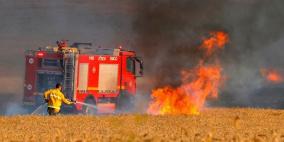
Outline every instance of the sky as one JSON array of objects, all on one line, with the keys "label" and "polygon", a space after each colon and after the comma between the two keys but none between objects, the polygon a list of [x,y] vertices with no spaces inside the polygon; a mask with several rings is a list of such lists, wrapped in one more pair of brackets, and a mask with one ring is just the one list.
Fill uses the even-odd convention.
[{"label": "sky", "polygon": [[0,52],[0,83],[1,81],[0,89],[2,93],[7,93],[20,94],[22,90],[24,74],[24,52],[28,49],[36,49],[39,47],[44,47],[50,45],[55,45],[56,40],[67,39],[71,42],[91,42],[96,46],[100,46],[108,48],[114,48],[121,44],[129,45],[129,39],[131,36],[131,23],[130,19],[132,10],[131,1],[118,2],[109,0],[103,1],[81,1],[75,0],[73,1],[53,0],[48,1],[40,0],[14,1],[12,0],[0,0],[0,16],[1,20],[0,25],[0,41],[1,45]]}]

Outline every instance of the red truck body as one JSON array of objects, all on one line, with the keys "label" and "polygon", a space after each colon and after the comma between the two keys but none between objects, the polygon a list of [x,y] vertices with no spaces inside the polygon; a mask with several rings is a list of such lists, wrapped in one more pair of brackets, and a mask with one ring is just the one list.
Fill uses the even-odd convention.
[{"label": "red truck body", "polygon": [[[91,48],[89,43],[87,48],[82,47],[76,42],[73,46],[61,48],[60,47],[48,47],[35,50],[28,50],[26,53],[26,68],[24,90],[24,96],[23,100],[25,105],[37,106],[43,103],[43,92],[54,87],[56,83],[63,83],[63,92],[68,99],[90,104],[97,106],[95,112],[112,112],[122,106],[128,105],[131,103],[131,99],[136,93],[136,78],[142,76],[142,72],[143,68],[142,61],[136,54],[134,51],[127,51],[120,48],[114,49]],[[83,111],[88,111],[89,108],[78,102],[74,107],[76,110]],[[105,109],[106,106],[110,108]]]}]

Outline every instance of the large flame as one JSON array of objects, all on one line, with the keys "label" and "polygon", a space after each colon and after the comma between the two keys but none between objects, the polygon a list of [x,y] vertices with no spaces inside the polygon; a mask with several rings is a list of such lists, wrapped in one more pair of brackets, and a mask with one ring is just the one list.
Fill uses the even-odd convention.
[{"label": "large flame", "polygon": [[264,78],[268,81],[274,83],[281,83],[283,82],[283,78],[279,71],[278,71],[274,69],[261,69],[261,73]]},{"label": "large flame", "polygon": [[[217,98],[219,89],[224,77],[223,78],[222,72],[222,68],[219,63],[207,64],[204,63],[204,59],[200,59],[200,63],[193,69],[185,70],[181,71],[181,80],[182,84],[178,87],[174,87],[168,86],[160,88],[154,89],[152,92],[152,101],[148,109],[148,114],[198,114],[203,107],[208,97],[212,97]],[[212,32],[210,38],[204,40],[201,47],[206,48],[206,55],[212,55],[215,49],[221,49],[228,41],[228,35],[223,32]]]},{"label": "large flame", "polygon": [[156,114],[198,114],[200,108],[204,105],[206,98],[210,96],[213,97],[218,97],[218,89],[222,80],[221,69],[220,65],[205,66],[201,65],[195,69],[191,71],[182,71],[181,75],[183,79],[182,85],[176,88],[170,87],[169,86],[162,88],[157,89],[152,91],[152,96],[155,100],[150,106],[147,113]]}]

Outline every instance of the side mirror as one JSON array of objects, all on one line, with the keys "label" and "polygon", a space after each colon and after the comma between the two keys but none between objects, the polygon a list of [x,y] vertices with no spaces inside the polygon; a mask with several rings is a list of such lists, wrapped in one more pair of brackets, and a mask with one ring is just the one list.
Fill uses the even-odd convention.
[{"label": "side mirror", "polygon": [[138,77],[143,77],[143,72],[144,68],[143,65],[143,61],[141,57],[137,57],[133,58],[135,59],[135,69],[136,67],[135,71],[136,69],[135,76]]}]

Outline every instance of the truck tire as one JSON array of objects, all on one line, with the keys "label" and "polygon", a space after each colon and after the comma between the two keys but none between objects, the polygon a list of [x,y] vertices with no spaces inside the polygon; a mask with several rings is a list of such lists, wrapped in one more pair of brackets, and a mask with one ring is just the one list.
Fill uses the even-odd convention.
[{"label": "truck tire", "polygon": [[[96,102],[95,101],[93,98],[88,98],[84,103],[88,105],[84,105],[83,106],[82,110],[83,114],[89,115],[93,115],[97,114]],[[92,105],[92,106],[87,106],[90,105]],[[91,107],[93,106],[94,106],[95,107]]]},{"label": "truck tire", "polygon": [[121,113],[128,112],[133,112],[134,110],[135,105],[134,104],[134,96],[130,94],[126,93],[121,93],[119,97],[118,98],[117,103],[118,109],[117,107],[117,112],[120,112],[118,113],[123,112]]}]

